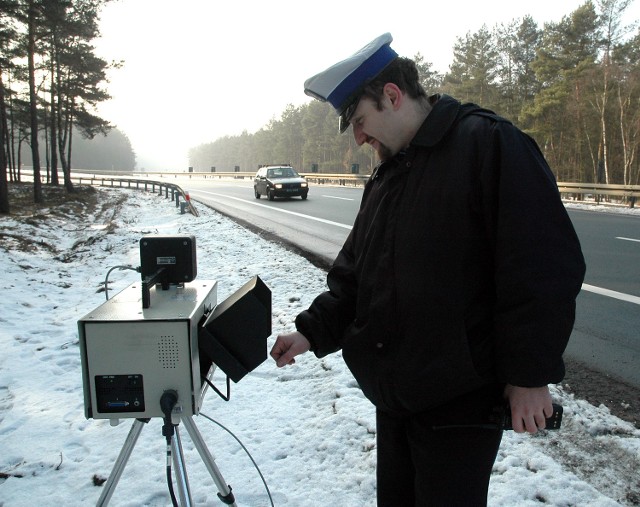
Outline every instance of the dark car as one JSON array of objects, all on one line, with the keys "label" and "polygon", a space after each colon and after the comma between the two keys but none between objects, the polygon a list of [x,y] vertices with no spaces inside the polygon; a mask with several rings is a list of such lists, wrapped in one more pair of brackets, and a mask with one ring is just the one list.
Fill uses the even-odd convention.
[{"label": "dark car", "polygon": [[257,199],[264,195],[271,201],[278,197],[293,197],[298,196],[305,200],[308,194],[308,184],[304,177],[300,176],[291,166],[263,166],[257,172],[254,179],[254,192]]}]

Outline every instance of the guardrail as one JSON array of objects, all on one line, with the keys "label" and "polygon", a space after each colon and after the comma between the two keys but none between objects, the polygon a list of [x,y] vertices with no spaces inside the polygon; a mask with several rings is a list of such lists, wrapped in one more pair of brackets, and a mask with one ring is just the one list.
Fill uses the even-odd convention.
[{"label": "guardrail", "polygon": [[[107,177],[94,175],[92,176],[72,175],[71,180],[77,182],[79,185],[86,184],[93,186],[112,187],[136,189],[158,194],[168,199],[170,197],[175,203],[176,208],[180,208],[182,212],[188,211],[195,216],[199,216],[197,209],[193,206],[188,193],[183,190],[180,186],[174,183],[165,182],[150,180],[144,180],[125,177],[121,178]],[[180,201],[181,196],[183,200],[182,204]]]},{"label": "guardrail", "polygon": [[579,200],[583,200],[586,195],[592,196],[595,201],[599,203],[603,197],[610,196],[620,197],[627,201],[630,207],[634,208],[636,200],[640,197],[640,185],[598,184],[582,183],[564,182],[560,182],[556,184],[561,194],[572,196]]},{"label": "guardrail", "polygon": [[[640,185],[600,184],[565,182],[557,182],[558,190],[562,195],[579,200],[584,200],[585,196],[591,196],[596,203],[600,203],[605,198],[611,196],[618,197],[629,203],[629,207],[634,207],[636,201],[640,196]],[[337,184],[341,186],[357,186],[364,185],[371,175],[355,174],[301,173],[309,182],[320,184]],[[255,174],[250,172],[216,172],[212,173],[200,172],[190,173],[170,173],[179,176],[206,178],[214,178],[253,179]],[[168,173],[157,173],[166,175]]]},{"label": "guardrail", "polygon": [[[371,175],[365,174],[324,173],[298,173],[302,176],[306,178],[309,182],[319,184],[336,184],[342,186],[363,186],[368,180]],[[165,177],[169,175],[175,177],[185,177],[190,178],[194,177],[206,179],[248,179],[253,180],[256,172],[195,172],[185,173],[152,173],[161,177]]]},{"label": "guardrail", "polygon": [[[603,184],[570,182],[557,182],[559,192],[566,198],[584,201],[587,197],[596,203],[607,202],[610,197],[616,197],[622,202],[626,202],[631,208],[635,207],[636,200],[640,197],[640,185]],[[255,172],[239,172],[176,172],[136,173],[137,176],[156,177],[161,179],[174,178],[231,179],[254,179]],[[334,184],[342,186],[363,186],[368,180],[370,175],[364,174],[316,173],[301,173],[309,182],[317,184]],[[108,174],[123,176],[127,174],[122,172],[112,172]],[[98,179],[98,174],[93,173],[91,178]],[[81,172],[74,169],[75,174]],[[105,175],[100,178],[106,179]],[[146,180],[136,180],[142,182]],[[152,180],[147,180],[150,184]]]}]

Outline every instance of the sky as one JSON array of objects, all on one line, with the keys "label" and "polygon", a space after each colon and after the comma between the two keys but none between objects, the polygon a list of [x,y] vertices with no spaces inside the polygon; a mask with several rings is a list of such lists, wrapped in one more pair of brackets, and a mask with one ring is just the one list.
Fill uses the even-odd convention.
[{"label": "sky", "polygon": [[[0,269],[5,296],[0,299],[0,503],[1,507],[82,507],[96,504],[103,489],[93,484],[93,477],[107,480],[134,420],[122,419],[117,427],[102,419],[86,419],[83,393],[77,322],[108,301],[102,287],[109,272],[109,299],[141,279],[134,271],[110,268],[139,265],[139,239],[146,234],[179,234],[196,236],[197,276],[194,282],[217,281],[217,300],[219,304],[257,274],[272,292],[272,336],[266,341],[269,350],[277,334],[292,331],[295,316],[326,288],[326,273],[278,244],[267,241],[196,201],[197,216],[180,213],[171,201],[153,194],[102,188],[96,210],[85,209],[83,216],[52,210],[21,220],[14,215],[0,216],[3,237]],[[231,399],[225,402],[209,389],[194,421],[225,482],[232,487],[238,507],[318,507],[326,505],[365,507],[375,506],[375,414],[372,405],[364,398],[338,352],[319,360],[311,352],[298,357],[294,365],[279,369],[270,358],[231,387]],[[606,507],[635,504],[640,494],[637,472],[640,459],[640,429],[610,414],[609,410],[574,397],[566,385],[551,385],[552,398],[564,407],[562,429],[530,435],[505,432],[493,469],[489,489],[489,507],[573,506]],[[165,441],[160,418],[154,418],[143,428],[109,504],[115,507],[167,506],[171,504],[165,477]],[[223,506],[216,497],[217,489],[182,424],[179,428],[194,506]],[[224,377],[218,370],[212,379],[224,392]],[[19,248],[19,238],[32,238],[29,248]],[[639,208],[619,211],[640,213]]]},{"label": "sky", "polygon": [[[581,0],[538,0],[531,2],[508,0],[487,0],[480,2],[453,0],[440,4],[410,0],[355,2],[332,0],[312,4],[295,0],[237,0],[230,2],[207,0],[114,0],[102,10],[100,26],[102,37],[96,41],[97,54],[108,61],[124,61],[124,66],[109,73],[108,92],[113,98],[99,107],[100,115],[125,132],[132,143],[138,159],[137,170],[187,170],[189,148],[223,137],[255,132],[280,116],[289,104],[299,106],[312,100],[303,93],[303,84],[306,79],[354,53],[382,33],[390,32],[394,38],[392,46],[401,56],[413,57],[420,52],[437,72],[445,73],[449,68],[456,39],[477,31],[485,24],[488,28],[530,15],[542,26],[546,22],[559,21],[585,2]],[[629,21],[640,19],[640,0],[634,0],[626,15]]]}]

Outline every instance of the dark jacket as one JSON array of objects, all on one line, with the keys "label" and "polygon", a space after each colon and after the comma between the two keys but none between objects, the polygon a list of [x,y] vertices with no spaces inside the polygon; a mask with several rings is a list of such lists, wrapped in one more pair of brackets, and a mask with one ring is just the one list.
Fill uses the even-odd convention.
[{"label": "dark jacket", "polygon": [[509,122],[472,104],[463,104],[443,94],[437,102],[405,152],[379,165],[367,184],[355,224],[327,277],[329,290],[316,298],[309,309],[296,318],[297,329],[308,338],[318,358],[342,348],[343,357],[367,397],[381,410],[413,413],[423,411],[487,384],[499,382],[531,388],[561,381],[565,372],[562,356],[572,330],[575,316],[575,301],[586,270],[578,239],[560,198],[555,179],[535,142]]}]

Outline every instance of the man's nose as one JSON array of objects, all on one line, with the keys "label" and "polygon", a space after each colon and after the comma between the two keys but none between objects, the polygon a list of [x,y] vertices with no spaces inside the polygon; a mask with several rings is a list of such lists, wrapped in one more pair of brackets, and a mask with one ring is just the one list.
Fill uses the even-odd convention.
[{"label": "man's nose", "polygon": [[361,126],[356,124],[352,124],[353,134],[354,134],[354,138],[358,146],[360,146],[366,142],[367,136],[364,134]]}]

